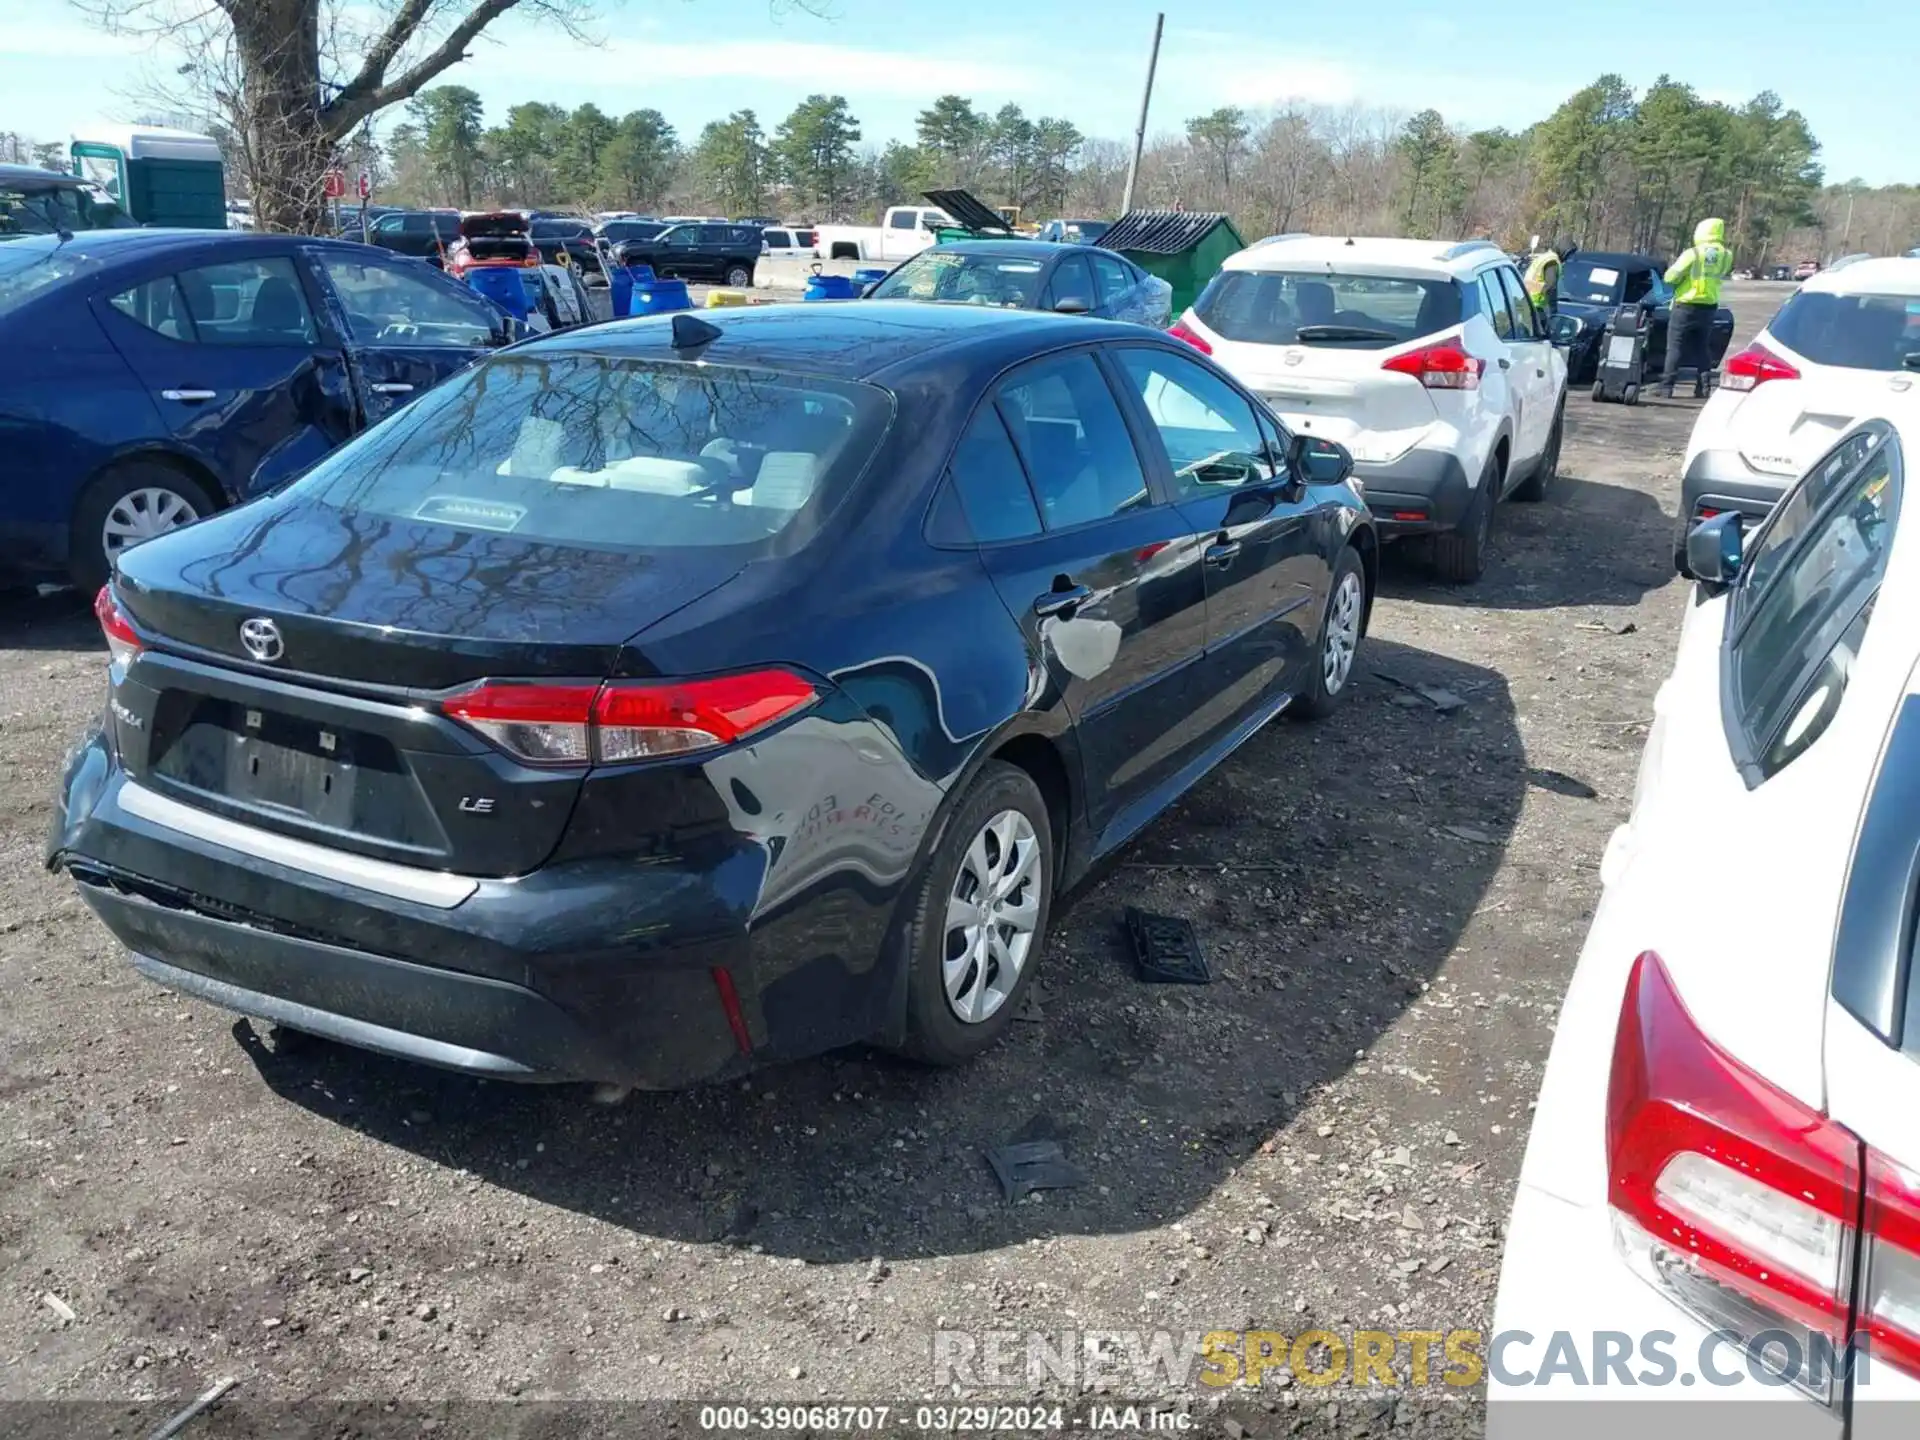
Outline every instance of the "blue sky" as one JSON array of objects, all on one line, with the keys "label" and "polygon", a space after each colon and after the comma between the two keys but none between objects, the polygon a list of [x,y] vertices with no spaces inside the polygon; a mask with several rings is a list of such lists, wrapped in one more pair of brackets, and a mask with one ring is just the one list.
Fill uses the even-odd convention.
[{"label": "blue sky", "polygon": [[[1426,0],[1367,0],[1290,5],[1267,0],[1214,0],[1170,8],[1150,128],[1172,132],[1185,117],[1227,103],[1257,108],[1288,99],[1440,109],[1455,124],[1525,126],[1607,68],[1642,88],[1667,69],[1711,98],[1737,102],[1768,87],[1809,116],[1831,181],[1920,182],[1920,151],[1906,110],[1920,38],[1920,4],[1913,0],[1759,0],[1702,6],[1678,0],[1620,0],[1571,8],[1527,0],[1483,0],[1449,6]],[[811,91],[846,94],[870,141],[911,137],[914,114],[936,94],[955,90],[990,108],[1014,100],[1031,115],[1064,114],[1088,134],[1123,139],[1131,133],[1154,11],[1167,0],[1051,0],[808,0],[809,10],[784,0],[609,0],[593,28],[605,43],[583,49],[554,28],[508,19],[446,78],[473,86],[495,118],[523,98],[573,105],[590,100],[613,113],[653,105],[691,139],[705,120],[751,106],[769,127]],[[173,59],[147,42],[102,35],[73,11],[42,0],[0,0],[0,129],[59,139],[95,118],[127,118],[141,109],[141,85]],[[1697,40],[1704,15],[1718,20]]]}]

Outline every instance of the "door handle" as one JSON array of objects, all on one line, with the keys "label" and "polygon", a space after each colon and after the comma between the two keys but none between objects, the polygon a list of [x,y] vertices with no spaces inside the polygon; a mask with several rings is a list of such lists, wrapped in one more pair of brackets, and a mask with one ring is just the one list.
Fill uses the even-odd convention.
[{"label": "door handle", "polygon": [[1510,358],[1500,357],[1497,362],[1500,369],[1506,370],[1511,368],[1511,362]]},{"label": "door handle", "polygon": [[186,403],[199,403],[215,399],[217,392],[210,390],[186,388],[182,389],[165,389],[160,392],[163,399],[170,401]]},{"label": "door handle", "polygon": [[376,382],[370,387],[374,393],[387,395],[410,394],[416,389],[412,383],[396,382]]},{"label": "door handle", "polygon": [[1034,613],[1041,618],[1068,617],[1072,611],[1093,598],[1091,590],[1083,585],[1073,584],[1069,588],[1051,590],[1036,598],[1033,605]]},{"label": "door handle", "polygon": [[1230,564],[1241,551],[1242,547],[1239,541],[1223,540],[1209,545],[1203,552],[1204,563],[1217,567],[1224,567]]}]

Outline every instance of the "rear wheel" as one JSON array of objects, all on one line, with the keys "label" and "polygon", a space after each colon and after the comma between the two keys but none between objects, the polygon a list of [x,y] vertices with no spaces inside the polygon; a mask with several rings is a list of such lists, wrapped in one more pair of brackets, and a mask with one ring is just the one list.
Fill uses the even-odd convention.
[{"label": "rear wheel", "polygon": [[1364,566],[1358,551],[1349,545],[1342,550],[1335,567],[1315,656],[1306,685],[1286,709],[1290,718],[1319,719],[1331,713],[1348,695],[1366,618],[1366,594]]},{"label": "rear wheel", "polygon": [[1591,398],[1594,402],[1603,402],[1606,397],[1606,387],[1602,380],[1596,379],[1592,387]]},{"label": "rear wheel", "polygon": [[1622,393],[1622,400],[1624,404],[1631,406],[1637,405],[1640,397],[1640,385],[1631,383],[1626,385]]},{"label": "rear wheel", "polygon": [[1514,488],[1511,498],[1524,502],[1539,502],[1544,498],[1548,488],[1556,478],[1562,445],[1564,409],[1556,413],[1545,450],[1534,473]]},{"label": "rear wheel", "polygon": [[908,971],[906,1054],[929,1064],[952,1065],[969,1060],[995,1043],[1010,1025],[1044,947],[1055,873],[1049,811],[1032,777],[1016,767],[993,760],[982,769],[915,883],[913,908],[903,935]]},{"label": "rear wheel", "polygon": [[1455,530],[1434,536],[1432,544],[1432,562],[1437,578],[1450,583],[1474,583],[1483,575],[1501,473],[1499,458],[1495,456],[1489,460],[1470,500],[1467,514]]},{"label": "rear wheel", "polygon": [[725,283],[729,288],[749,288],[752,283],[752,272],[746,266],[734,265],[727,268]]},{"label": "rear wheel", "polygon": [[153,461],[135,460],[116,466],[96,478],[84,491],[75,510],[69,565],[74,584],[84,591],[96,590],[107,580],[118,555],[140,543],[180,527],[213,512],[216,504],[201,484],[168,465]]}]

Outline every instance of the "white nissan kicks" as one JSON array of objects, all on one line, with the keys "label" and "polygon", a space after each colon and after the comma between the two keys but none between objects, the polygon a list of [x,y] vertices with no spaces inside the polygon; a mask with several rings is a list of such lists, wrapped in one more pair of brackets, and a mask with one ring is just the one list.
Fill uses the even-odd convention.
[{"label": "white nissan kicks", "polygon": [[1170,332],[1214,358],[1266,400],[1296,432],[1338,441],[1350,451],[1382,537],[1432,534],[1435,569],[1446,581],[1476,581],[1483,571],[1494,506],[1501,497],[1541,500],[1558,469],[1567,374],[1564,347],[1580,330],[1581,322],[1565,316],[1549,326],[1537,319],[1510,258],[1491,243],[1303,236],[1270,237],[1231,257]]},{"label": "white nissan kicks", "polygon": [[[1852,420],[1757,530],[1743,538],[1737,514],[1710,520],[1689,537],[1690,566],[1703,581],[1691,600],[1672,674],[1659,689],[1629,820],[1612,836],[1600,865],[1603,894],[1560,1014],[1509,1225],[1489,1352],[1489,1435],[1589,1433],[1662,1433],[1878,1437],[1913,1433],[1920,1413],[1920,967],[1913,962],[1920,903],[1920,513],[1906,515],[1908,462],[1920,454],[1920,403],[1884,394],[1873,418]],[[1778,1402],[1704,1414],[1689,1405],[1643,1406],[1626,1415],[1585,1404],[1546,1409],[1530,1401]]]},{"label": "white nissan kicks", "polygon": [[1722,381],[1697,418],[1684,459],[1675,562],[1681,569],[1686,535],[1696,521],[1730,509],[1753,520],[1763,517],[1796,475],[1859,417],[1873,413],[1882,402],[1920,388],[1920,321],[1920,258],[1844,260],[1815,275],[1787,300],[1754,342],[1725,361]]}]

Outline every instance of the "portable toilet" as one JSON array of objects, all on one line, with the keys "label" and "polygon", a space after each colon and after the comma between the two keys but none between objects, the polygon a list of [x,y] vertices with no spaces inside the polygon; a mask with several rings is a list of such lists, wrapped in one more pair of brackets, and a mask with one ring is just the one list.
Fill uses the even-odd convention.
[{"label": "portable toilet", "polygon": [[73,137],[70,150],[73,173],[101,187],[135,221],[144,225],[212,229],[228,229],[223,162],[218,143],[211,136],[154,126],[103,126]]},{"label": "portable toilet", "polygon": [[1176,317],[1189,307],[1227,259],[1247,246],[1227,214],[1135,209],[1124,214],[1099,237],[1095,244],[1122,254],[1172,287],[1172,312]]}]

